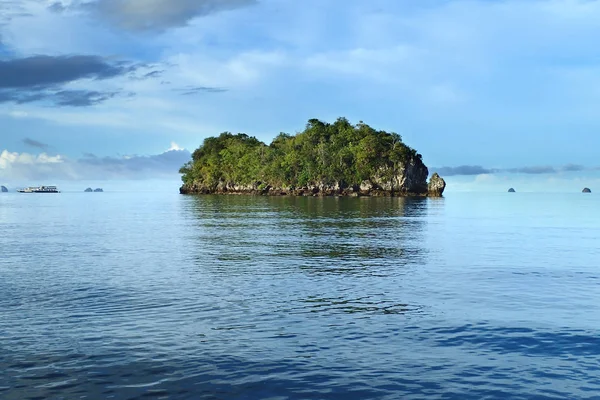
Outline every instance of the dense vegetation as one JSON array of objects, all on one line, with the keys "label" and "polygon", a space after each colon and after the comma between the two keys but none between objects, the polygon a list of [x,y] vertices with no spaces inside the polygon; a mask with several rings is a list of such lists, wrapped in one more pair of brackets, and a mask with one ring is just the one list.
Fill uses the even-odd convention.
[{"label": "dense vegetation", "polygon": [[309,120],[304,131],[295,135],[281,133],[268,145],[246,134],[223,133],[218,136],[205,139],[201,147],[194,151],[191,161],[181,168],[182,178],[184,185],[199,185],[209,188],[216,188],[220,183],[251,186],[304,187],[312,185],[337,185],[342,188],[356,185],[377,175],[383,178],[392,177],[404,163],[411,161],[421,163],[421,155],[402,142],[401,135],[377,130],[362,122],[352,125],[346,118],[340,118],[331,124],[315,119]]}]

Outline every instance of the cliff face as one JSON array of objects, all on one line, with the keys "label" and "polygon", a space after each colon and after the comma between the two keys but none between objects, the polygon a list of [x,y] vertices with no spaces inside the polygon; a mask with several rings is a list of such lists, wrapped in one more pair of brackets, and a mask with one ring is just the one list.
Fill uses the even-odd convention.
[{"label": "cliff face", "polygon": [[198,182],[184,184],[180,189],[180,194],[244,194],[282,196],[289,195],[298,196],[420,196],[441,197],[446,185],[444,180],[437,173],[433,175],[430,183],[427,182],[428,170],[420,159],[414,158],[409,162],[399,166],[396,171],[383,169],[375,176],[358,184],[348,185],[343,183],[327,184],[319,182],[300,187],[287,187],[269,184],[268,182],[257,182],[251,185],[242,185],[231,182],[220,181],[216,186],[210,187]]},{"label": "cliff face", "polygon": [[441,197],[446,186],[446,182],[436,173],[435,172],[432,176],[428,185],[428,195],[431,197]]}]

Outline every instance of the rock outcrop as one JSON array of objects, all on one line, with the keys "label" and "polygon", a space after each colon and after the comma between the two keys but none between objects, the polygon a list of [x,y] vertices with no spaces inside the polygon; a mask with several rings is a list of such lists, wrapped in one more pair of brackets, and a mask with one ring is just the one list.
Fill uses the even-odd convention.
[{"label": "rock outcrop", "polygon": [[0,186],[0,192],[4,193],[8,192],[8,191],[7,187],[3,186]]},{"label": "rock outcrop", "polygon": [[436,172],[427,184],[428,169],[420,160],[416,160],[400,167],[395,174],[390,171],[383,170],[377,175],[356,185],[346,185],[342,183],[327,184],[320,182],[300,187],[285,187],[257,181],[254,185],[240,185],[233,182],[225,182],[221,181],[213,188],[199,183],[185,184],[180,188],[180,194],[240,194],[282,196],[290,195],[295,196],[377,196],[381,197],[400,196],[418,196],[441,197],[446,186],[445,182]]},{"label": "rock outcrop", "polygon": [[83,191],[87,193],[93,192],[93,189],[88,187],[89,188],[87,188]]},{"label": "rock outcrop", "polygon": [[582,191],[582,193],[591,193],[591,189],[587,188],[584,188]]},{"label": "rock outcrop", "polygon": [[442,178],[436,173],[434,173],[431,178],[428,185],[428,196],[433,197],[441,197],[446,186],[446,183],[443,178]]},{"label": "rock outcrop", "polygon": [[507,191],[510,193],[515,193],[516,192],[514,188],[511,188]]}]

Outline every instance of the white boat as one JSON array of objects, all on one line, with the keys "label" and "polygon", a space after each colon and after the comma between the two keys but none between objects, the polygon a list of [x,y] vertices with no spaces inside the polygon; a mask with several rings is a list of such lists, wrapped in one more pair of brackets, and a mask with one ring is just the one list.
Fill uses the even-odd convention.
[{"label": "white boat", "polygon": [[21,189],[18,190],[19,193],[60,193],[60,192],[56,186],[41,186],[37,187],[29,187]]}]

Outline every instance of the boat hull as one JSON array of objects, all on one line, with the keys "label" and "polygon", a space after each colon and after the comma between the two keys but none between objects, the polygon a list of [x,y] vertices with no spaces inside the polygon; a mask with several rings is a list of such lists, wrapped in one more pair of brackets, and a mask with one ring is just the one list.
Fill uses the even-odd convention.
[{"label": "boat hull", "polygon": [[22,193],[60,193],[60,191],[54,186],[43,186],[39,187],[31,187],[17,190],[17,192]]}]

